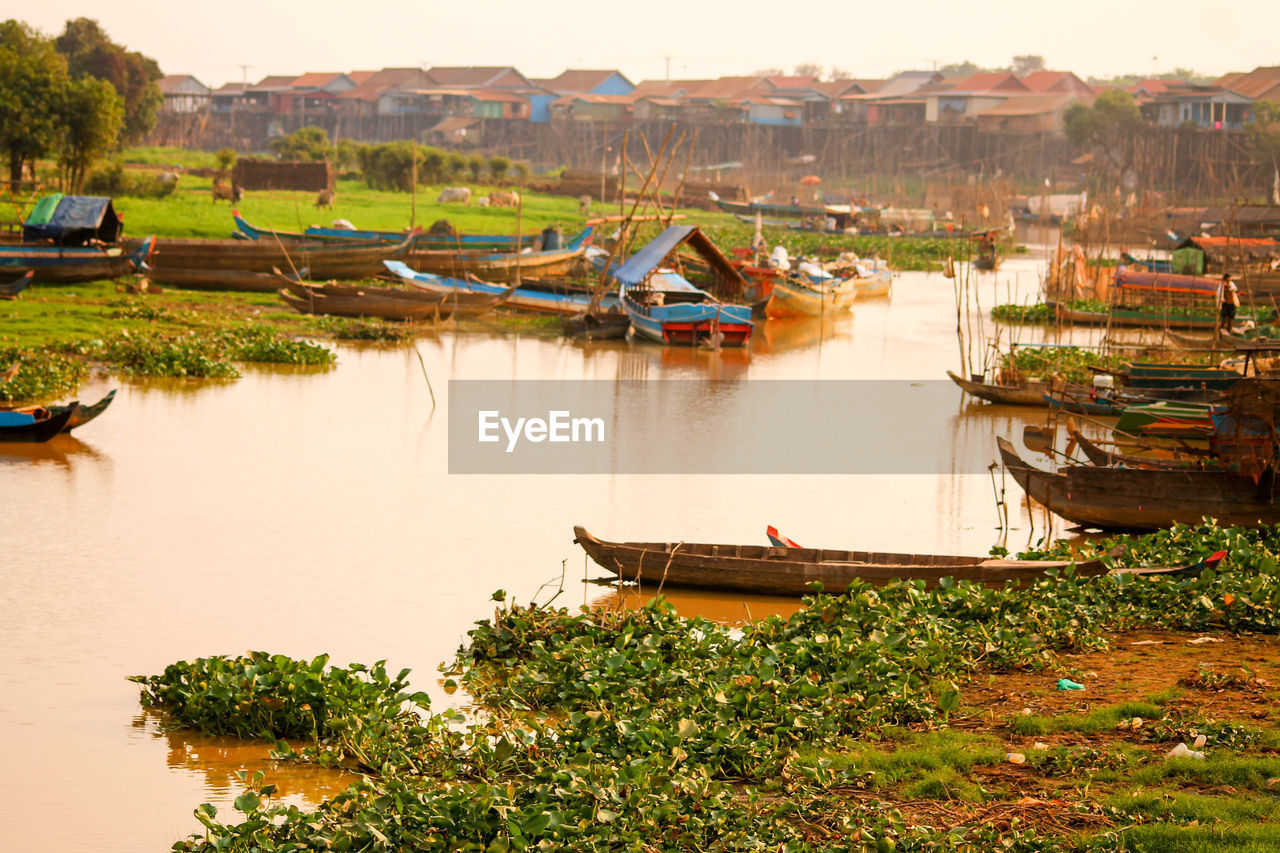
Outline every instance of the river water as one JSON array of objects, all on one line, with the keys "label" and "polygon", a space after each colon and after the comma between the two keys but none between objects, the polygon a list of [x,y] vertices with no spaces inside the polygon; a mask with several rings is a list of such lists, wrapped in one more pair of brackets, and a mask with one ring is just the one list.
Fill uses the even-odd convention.
[{"label": "river water", "polygon": [[[448,474],[447,379],[939,379],[959,364],[953,283],[939,275],[904,273],[889,298],[863,300],[849,316],[829,324],[769,324],[747,351],[675,350],[629,341],[584,346],[549,337],[481,329],[442,330],[409,348],[339,347],[336,369],[247,369],[239,381],[123,383],[103,377],[81,391],[84,400],[120,386],[118,399],[100,420],[44,446],[0,445],[0,486],[6,499],[0,537],[4,568],[0,600],[0,850],[159,851],[200,828],[191,811],[202,802],[214,803],[226,818],[241,787],[235,771],[267,768],[264,746],[163,730],[157,718],[142,711],[130,674],[155,674],[175,660],[260,649],[306,659],[327,652],[334,663],[386,661],[392,671],[412,666],[411,686],[431,692],[436,708],[462,699],[445,695],[437,665],[452,660],[470,625],[492,613],[491,592],[501,588],[522,603],[537,595],[571,605],[637,598],[582,580],[602,575],[571,541],[574,523],[610,539],[763,542],[767,523],[809,546],[981,555],[1001,539],[994,475],[828,476],[516,476]],[[966,404],[958,388],[944,418],[956,447],[995,447],[994,435],[1020,435],[1022,424],[1042,422],[1044,413]],[[1036,253],[1010,258],[999,272],[973,279],[982,304],[1034,301],[1044,261]],[[681,593],[672,596],[681,612],[734,620],[795,609],[790,600]],[[319,772],[272,768],[269,775],[293,801],[312,805],[350,780]],[[1029,517],[1010,479],[1008,544],[1016,548],[1044,534],[1043,516]],[[693,423],[664,424],[663,441],[676,441]]]}]

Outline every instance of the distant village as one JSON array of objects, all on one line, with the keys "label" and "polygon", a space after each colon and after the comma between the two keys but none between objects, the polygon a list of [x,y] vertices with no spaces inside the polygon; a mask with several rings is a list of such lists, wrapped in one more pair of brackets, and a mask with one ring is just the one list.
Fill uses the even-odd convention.
[{"label": "distant village", "polygon": [[[369,119],[413,117],[441,143],[460,142],[477,122],[493,119],[527,123],[665,121],[782,126],[917,126],[972,123],[979,132],[1062,132],[1064,111],[1073,103],[1091,104],[1108,87],[1091,85],[1071,71],[1036,71],[1020,77],[1010,72],[979,73],[954,79],[932,71],[907,71],[886,79],[821,80],[813,76],[732,76],[709,80],[646,80],[636,84],[618,70],[570,69],[551,79],[529,78],[513,67],[435,67],[267,76],[256,83],[228,83],[214,90],[192,75],[168,75],[159,82],[164,98],[163,112],[172,116],[287,117],[291,126],[353,120],[352,129]],[[1158,126],[1237,130],[1254,121],[1256,101],[1280,102],[1280,65],[1229,74],[1205,84],[1166,79],[1141,80],[1127,87],[1146,119]]]}]

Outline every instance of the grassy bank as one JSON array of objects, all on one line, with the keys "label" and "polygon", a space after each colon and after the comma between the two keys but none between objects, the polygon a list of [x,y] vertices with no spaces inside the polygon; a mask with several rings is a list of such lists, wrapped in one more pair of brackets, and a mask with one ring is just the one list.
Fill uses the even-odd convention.
[{"label": "grassy bank", "polygon": [[[254,779],[229,819],[202,805],[195,814],[207,831],[175,846],[186,851],[323,848],[362,850],[854,850],[858,851],[1267,850],[1279,842],[1280,731],[1276,711],[1280,531],[1198,526],[1130,540],[1129,564],[1189,562],[1217,548],[1229,552],[1229,570],[1197,577],[1056,577],[1004,590],[949,583],[931,591],[912,583],[816,595],[802,612],[734,627],[681,617],[659,599],[639,610],[569,610],[505,604],[472,630],[451,671],[485,711],[465,721],[456,711],[425,718],[426,696],[408,693],[407,671],[391,680],[382,666],[341,668],[263,654],[178,663],[156,676],[139,677],[145,703],[163,708],[175,724],[262,738],[303,737],[310,747],[276,746],[279,760],[347,766],[365,777],[315,811],[277,805],[266,779]],[[1083,691],[1058,689],[1063,677],[1083,685]],[[1200,756],[1167,756],[1180,743]]]}]

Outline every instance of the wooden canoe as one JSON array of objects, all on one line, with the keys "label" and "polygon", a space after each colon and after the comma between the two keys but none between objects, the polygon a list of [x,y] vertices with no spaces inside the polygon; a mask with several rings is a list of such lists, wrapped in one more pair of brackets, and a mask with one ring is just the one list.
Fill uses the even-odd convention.
[{"label": "wooden canoe", "polygon": [[25,442],[36,443],[48,441],[64,429],[72,417],[76,403],[54,409],[45,409],[35,414],[30,422],[22,424],[0,425],[0,442]]},{"label": "wooden canoe", "polygon": [[407,266],[417,272],[460,279],[472,276],[486,282],[508,284],[516,279],[517,274],[522,278],[540,278],[564,275],[582,258],[591,240],[593,229],[588,227],[561,249],[532,252],[485,252],[411,249],[404,259]]},{"label": "wooden canoe", "polygon": [[38,414],[60,414],[66,411],[70,411],[70,416],[60,432],[67,433],[93,420],[104,412],[114,398],[118,389],[113,389],[96,403],[89,405],[82,404],[77,401],[63,405],[41,406],[30,406],[2,410]]},{"label": "wooden canoe", "polygon": [[1225,465],[1205,451],[1188,457],[1148,457],[1122,453],[1102,447],[1069,425],[1067,430],[1071,441],[1082,450],[1090,464],[1100,467],[1117,466],[1154,469],[1177,470],[1190,468],[1225,467]]},{"label": "wooden canoe", "polygon": [[31,284],[34,278],[34,270],[29,270],[15,281],[7,283],[0,284],[0,299],[14,299]]},{"label": "wooden canoe", "polygon": [[1113,530],[1155,530],[1177,523],[1196,524],[1204,517],[1213,517],[1221,526],[1253,526],[1280,522],[1280,503],[1273,500],[1274,474],[1270,469],[1258,479],[1232,470],[1185,468],[1166,470],[1066,465],[1055,472],[1044,471],[1025,462],[1006,439],[996,438],[1004,467],[1029,497],[1066,520],[1082,526]]},{"label": "wooden canoe", "polygon": [[896,580],[920,579],[932,586],[944,577],[998,586],[1014,580],[1039,581],[1047,570],[1073,567],[1077,576],[1105,575],[1109,569],[1102,559],[1077,562],[1001,560],[984,557],[925,555],[747,545],[724,545],[691,543],[613,542],[598,539],[580,526],[574,528],[575,540],[598,565],[624,580],[638,581],[652,589],[660,584],[788,596],[811,594],[810,583],[821,582],[826,592],[838,593],[857,580],[880,585]]},{"label": "wooden canoe", "polygon": [[995,384],[964,379],[948,369],[947,374],[953,382],[967,393],[979,399],[998,404],[1014,405],[1043,406],[1047,405],[1044,397],[1050,390],[1049,382],[1033,379],[1016,386]]},{"label": "wooden canoe", "polygon": [[[383,273],[383,260],[403,258],[408,251],[412,234],[397,244],[346,245],[323,242],[282,245],[274,241],[225,239],[158,239],[149,263],[151,280],[167,284],[214,289],[219,278],[212,273],[259,273],[270,277],[273,268],[307,270],[313,278],[358,279],[371,278]],[[183,270],[188,281],[206,281],[210,284],[178,284]],[[266,292],[276,289],[273,281]]]}]

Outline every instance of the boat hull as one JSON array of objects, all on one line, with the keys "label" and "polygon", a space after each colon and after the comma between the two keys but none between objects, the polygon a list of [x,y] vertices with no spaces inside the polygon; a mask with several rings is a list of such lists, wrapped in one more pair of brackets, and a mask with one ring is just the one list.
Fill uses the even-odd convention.
[{"label": "boat hull", "polygon": [[636,332],[651,340],[668,345],[693,346],[705,343],[718,343],[723,346],[739,347],[748,344],[754,326],[749,318],[750,306],[737,306],[720,303],[692,303],[658,306],[646,306],[629,297],[624,297],[622,303]]},{"label": "boat hull", "polygon": [[838,285],[820,288],[812,288],[787,280],[781,279],[776,281],[765,310],[766,317],[773,318],[808,316],[815,317],[830,315],[850,311],[857,297],[857,293],[853,286],[842,283]]},{"label": "boat hull", "polygon": [[1009,405],[1046,406],[1045,395],[1049,390],[1049,384],[1040,380],[1030,380],[1020,386],[1004,386],[964,379],[951,371],[946,373],[956,385],[972,396],[992,403]]},{"label": "boat hull", "polygon": [[1046,571],[1074,566],[1077,575],[1101,575],[1108,570],[1101,560],[1079,562],[998,560],[979,557],[904,554],[764,546],[681,543],[608,542],[594,537],[582,527],[575,527],[575,540],[600,567],[624,580],[654,587],[661,585],[787,596],[813,594],[812,583],[821,583],[826,592],[839,593],[851,583],[860,581],[878,585],[901,580],[922,580],[931,587],[944,578],[1001,586],[1010,581],[1043,579]]},{"label": "boat hull", "polygon": [[1195,524],[1210,516],[1223,526],[1253,526],[1280,522],[1280,505],[1270,499],[1273,477],[1267,474],[1259,480],[1238,472],[1203,469],[1162,470],[1087,466],[1072,466],[1054,473],[1035,468],[1021,459],[1008,441],[997,438],[1000,454],[1006,468],[1028,497],[1068,521],[1085,527],[1139,531],[1161,529],[1176,523]]}]

